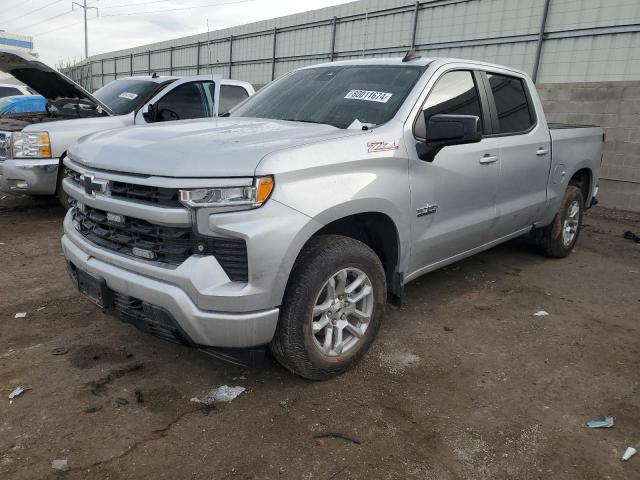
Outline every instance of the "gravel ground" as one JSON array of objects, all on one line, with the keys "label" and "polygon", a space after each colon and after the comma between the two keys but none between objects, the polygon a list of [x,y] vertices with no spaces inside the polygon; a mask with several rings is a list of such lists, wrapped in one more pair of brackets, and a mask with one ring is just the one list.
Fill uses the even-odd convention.
[{"label": "gravel ground", "polygon": [[[534,254],[525,241],[510,242],[408,284],[403,308],[388,310],[375,346],[355,369],[333,380],[315,384],[295,377],[269,360],[259,368],[248,370],[228,365],[193,350],[163,342],[111,317],[77,294],[66,274],[59,241],[63,211],[52,201],[10,197],[0,200],[0,404],[0,479],[184,479],[566,479],[640,479],[640,454],[624,464],[619,460],[626,446],[640,447],[640,246],[622,238],[624,230],[640,231],[640,215],[596,208],[589,214],[574,254],[563,260],[550,260]],[[208,409],[189,400],[222,384],[247,387],[233,402]],[[615,416],[614,429],[585,429],[585,421],[609,414]],[[318,446],[312,435],[319,432],[338,432],[360,440],[359,444],[335,437]],[[69,472],[59,474],[50,467],[54,459],[68,459]],[[11,402],[7,397],[18,383],[31,388]],[[69,350],[65,355],[50,354],[58,346]],[[548,311],[548,317],[532,316],[538,310]],[[15,312],[27,312],[27,318],[14,319]]]}]

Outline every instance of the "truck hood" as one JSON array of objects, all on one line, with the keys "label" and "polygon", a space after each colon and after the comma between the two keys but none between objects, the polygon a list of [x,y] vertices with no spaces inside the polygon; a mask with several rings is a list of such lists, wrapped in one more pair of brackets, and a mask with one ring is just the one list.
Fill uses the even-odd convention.
[{"label": "truck hood", "polygon": [[253,176],[256,168],[264,156],[275,151],[315,142],[352,135],[362,134],[361,130],[344,130],[328,125],[253,118],[230,117],[226,118],[167,122],[162,124],[99,132],[82,138],[69,151],[70,158],[77,163],[92,168],[152,176],[179,177],[232,177]]},{"label": "truck hood", "polygon": [[61,99],[73,99],[84,100],[92,103],[108,112],[111,110],[77,84],[59,72],[26,53],[6,48],[0,48],[0,70],[11,75],[50,101]]}]

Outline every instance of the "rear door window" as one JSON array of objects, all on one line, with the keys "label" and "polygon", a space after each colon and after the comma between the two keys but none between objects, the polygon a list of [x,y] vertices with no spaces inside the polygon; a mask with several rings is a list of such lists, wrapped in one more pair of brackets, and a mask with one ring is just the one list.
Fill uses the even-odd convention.
[{"label": "rear door window", "polygon": [[249,97],[248,93],[243,87],[232,85],[221,85],[220,94],[220,105],[219,116],[227,113],[234,107]]},{"label": "rear door window", "polygon": [[498,123],[498,133],[503,134],[507,134],[522,133],[528,131],[535,123],[528,97],[523,80],[519,78],[491,73],[486,73],[494,100]]}]

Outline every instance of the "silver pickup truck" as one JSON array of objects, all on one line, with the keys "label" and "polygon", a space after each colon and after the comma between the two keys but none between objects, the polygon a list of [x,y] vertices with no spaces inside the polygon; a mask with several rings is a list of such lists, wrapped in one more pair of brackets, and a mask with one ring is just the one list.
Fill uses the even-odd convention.
[{"label": "silver pickup truck", "polygon": [[28,54],[8,49],[0,49],[0,70],[12,75],[48,99],[47,112],[24,113],[0,115],[0,191],[37,195],[58,195],[63,205],[67,206],[67,199],[61,186],[62,170],[60,166],[69,146],[84,135],[109,129],[182,119],[206,118],[224,114],[255,92],[252,85],[246,82],[223,79],[218,75],[204,75],[185,77],[161,76],[154,75],[119,78],[96,91],[93,95],[60,73]]},{"label": "silver pickup truck", "polygon": [[596,200],[604,131],[594,126],[548,126],[532,80],[522,71],[474,61],[409,56],[402,59],[371,59],[330,63],[299,69],[276,80],[231,112],[229,118],[178,122],[142,128],[114,130],[85,137],[69,150],[64,188],[74,200],[64,222],[63,248],[72,278],[80,291],[124,320],[157,335],[221,355],[233,355],[240,348],[268,346],[276,358],[291,371],[311,379],[324,379],[348,369],[366,353],[379,329],[386,302],[399,304],[405,284],[431,271],[521,235],[531,234],[544,254],[557,258],[569,255],[579,235],[583,213]]}]

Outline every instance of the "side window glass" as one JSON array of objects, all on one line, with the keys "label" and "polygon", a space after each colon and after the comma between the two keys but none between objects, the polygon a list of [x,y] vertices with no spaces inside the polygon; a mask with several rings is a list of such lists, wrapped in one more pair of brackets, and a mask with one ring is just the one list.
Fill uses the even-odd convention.
[{"label": "side window glass", "polygon": [[[466,115],[471,115],[478,116],[482,120],[482,116],[479,96],[471,71],[451,71],[442,76],[429,94],[423,108],[427,113],[427,117],[439,114]],[[426,130],[425,117],[421,112],[415,124],[414,131],[415,136],[419,138],[426,138]],[[482,121],[480,121],[480,128],[482,128]]]},{"label": "side window glass", "polygon": [[220,109],[219,114],[222,115],[227,113],[234,107],[244,100],[249,96],[246,90],[240,86],[228,85],[221,85],[220,96]]},{"label": "side window glass", "polygon": [[522,79],[497,74],[487,73],[487,75],[496,106],[500,133],[515,133],[527,131],[534,123],[524,85]]},{"label": "side window glass", "polygon": [[192,119],[208,117],[207,109],[205,103],[201,87],[197,82],[190,82],[178,86],[169,92],[157,102],[157,121],[166,121]]},{"label": "side window glass", "polygon": [[0,97],[2,97],[20,95],[21,93],[18,89],[11,87],[0,87]]}]

